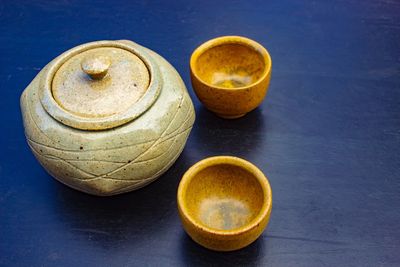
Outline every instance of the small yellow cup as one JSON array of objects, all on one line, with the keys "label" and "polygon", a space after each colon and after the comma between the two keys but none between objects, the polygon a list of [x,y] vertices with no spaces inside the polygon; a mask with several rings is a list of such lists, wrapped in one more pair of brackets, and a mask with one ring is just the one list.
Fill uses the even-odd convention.
[{"label": "small yellow cup", "polygon": [[257,239],[265,229],[269,221],[272,205],[272,192],[268,180],[260,170],[248,161],[236,157],[226,156],[218,156],[205,159],[192,166],[184,175],[179,185],[177,199],[179,214],[185,230],[194,241],[207,248],[219,251],[231,251],[245,247]]},{"label": "small yellow cup", "polygon": [[199,46],[192,54],[190,61],[191,77],[192,85],[195,92],[200,101],[211,111],[215,113],[220,117],[229,119],[238,118],[243,116],[260,105],[266,94],[270,82],[272,62],[269,53],[262,45],[248,38],[237,36],[224,36],[207,41]]}]

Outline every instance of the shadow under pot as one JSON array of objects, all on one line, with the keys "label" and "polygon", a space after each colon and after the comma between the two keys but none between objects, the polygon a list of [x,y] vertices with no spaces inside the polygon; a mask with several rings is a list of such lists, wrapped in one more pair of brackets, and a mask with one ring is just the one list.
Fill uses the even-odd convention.
[{"label": "shadow under pot", "polygon": [[94,195],[113,195],[134,190],[149,184],[165,172],[175,161],[182,151],[195,119],[194,108],[185,86],[177,71],[164,59],[154,52],[131,41],[101,41],[84,44],[67,51],[49,63],[34,79],[21,95],[21,106],[26,138],[33,153],[44,168],[59,181],[75,189]]}]

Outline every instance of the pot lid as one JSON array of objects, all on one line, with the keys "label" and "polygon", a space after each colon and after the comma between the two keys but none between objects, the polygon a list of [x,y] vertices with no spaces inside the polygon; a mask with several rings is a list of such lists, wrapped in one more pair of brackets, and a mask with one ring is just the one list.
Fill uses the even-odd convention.
[{"label": "pot lid", "polygon": [[74,114],[85,117],[104,117],[113,115],[125,111],[133,104],[145,93],[149,84],[150,76],[146,66],[137,56],[123,49],[111,47],[103,47],[91,49],[76,55],[67,60],[56,72],[52,82],[52,94],[56,102],[64,109]]},{"label": "pot lid", "polygon": [[62,123],[75,128],[89,130],[100,130],[115,127],[131,121],[150,107],[157,97],[160,89],[158,75],[158,68],[151,58],[138,45],[123,43],[116,41],[100,41],[79,46],[64,53],[52,63],[41,87],[41,103],[50,115]]}]

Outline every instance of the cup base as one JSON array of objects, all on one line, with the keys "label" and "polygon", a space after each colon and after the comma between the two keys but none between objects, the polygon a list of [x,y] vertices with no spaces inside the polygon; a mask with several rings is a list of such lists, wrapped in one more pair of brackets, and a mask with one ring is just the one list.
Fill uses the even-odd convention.
[{"label": "cup base", "polygon": [[248,113],[239,114],[235,115],[231,115],[223,114],[215,113],[217,116],[225,119],[235,119],[240,118],[247,114]]}]

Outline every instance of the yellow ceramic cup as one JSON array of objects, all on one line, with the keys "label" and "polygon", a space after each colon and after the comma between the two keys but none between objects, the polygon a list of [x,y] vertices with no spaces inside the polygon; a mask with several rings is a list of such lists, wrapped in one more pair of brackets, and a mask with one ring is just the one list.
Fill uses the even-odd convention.
[{"label": "yellow ceramic cup", "polygon": [[218,156],[204,159],[191,167],[184,175],[179,185],[177,199],[179,214],[185,230],[194,241],[207,248],[219,251],[231,251],[245,247],[257,239],[265,229],[269,221],[272,205],[272,192],[268,180],[260,170],[248,161],[236,157],[226,156]]},{"label": "yellow ceramic cup", "polygon": [[225,36],[210,40],[199,46],[193,53],[190,60],[191,78],[193,88],[198,98],[207,108],[221,117],[229,119],[241,117],[261,104],[267,92],[270,80],[272,63],[271,58],[268,52],[262,45],[248,38],[237,36]]}]

